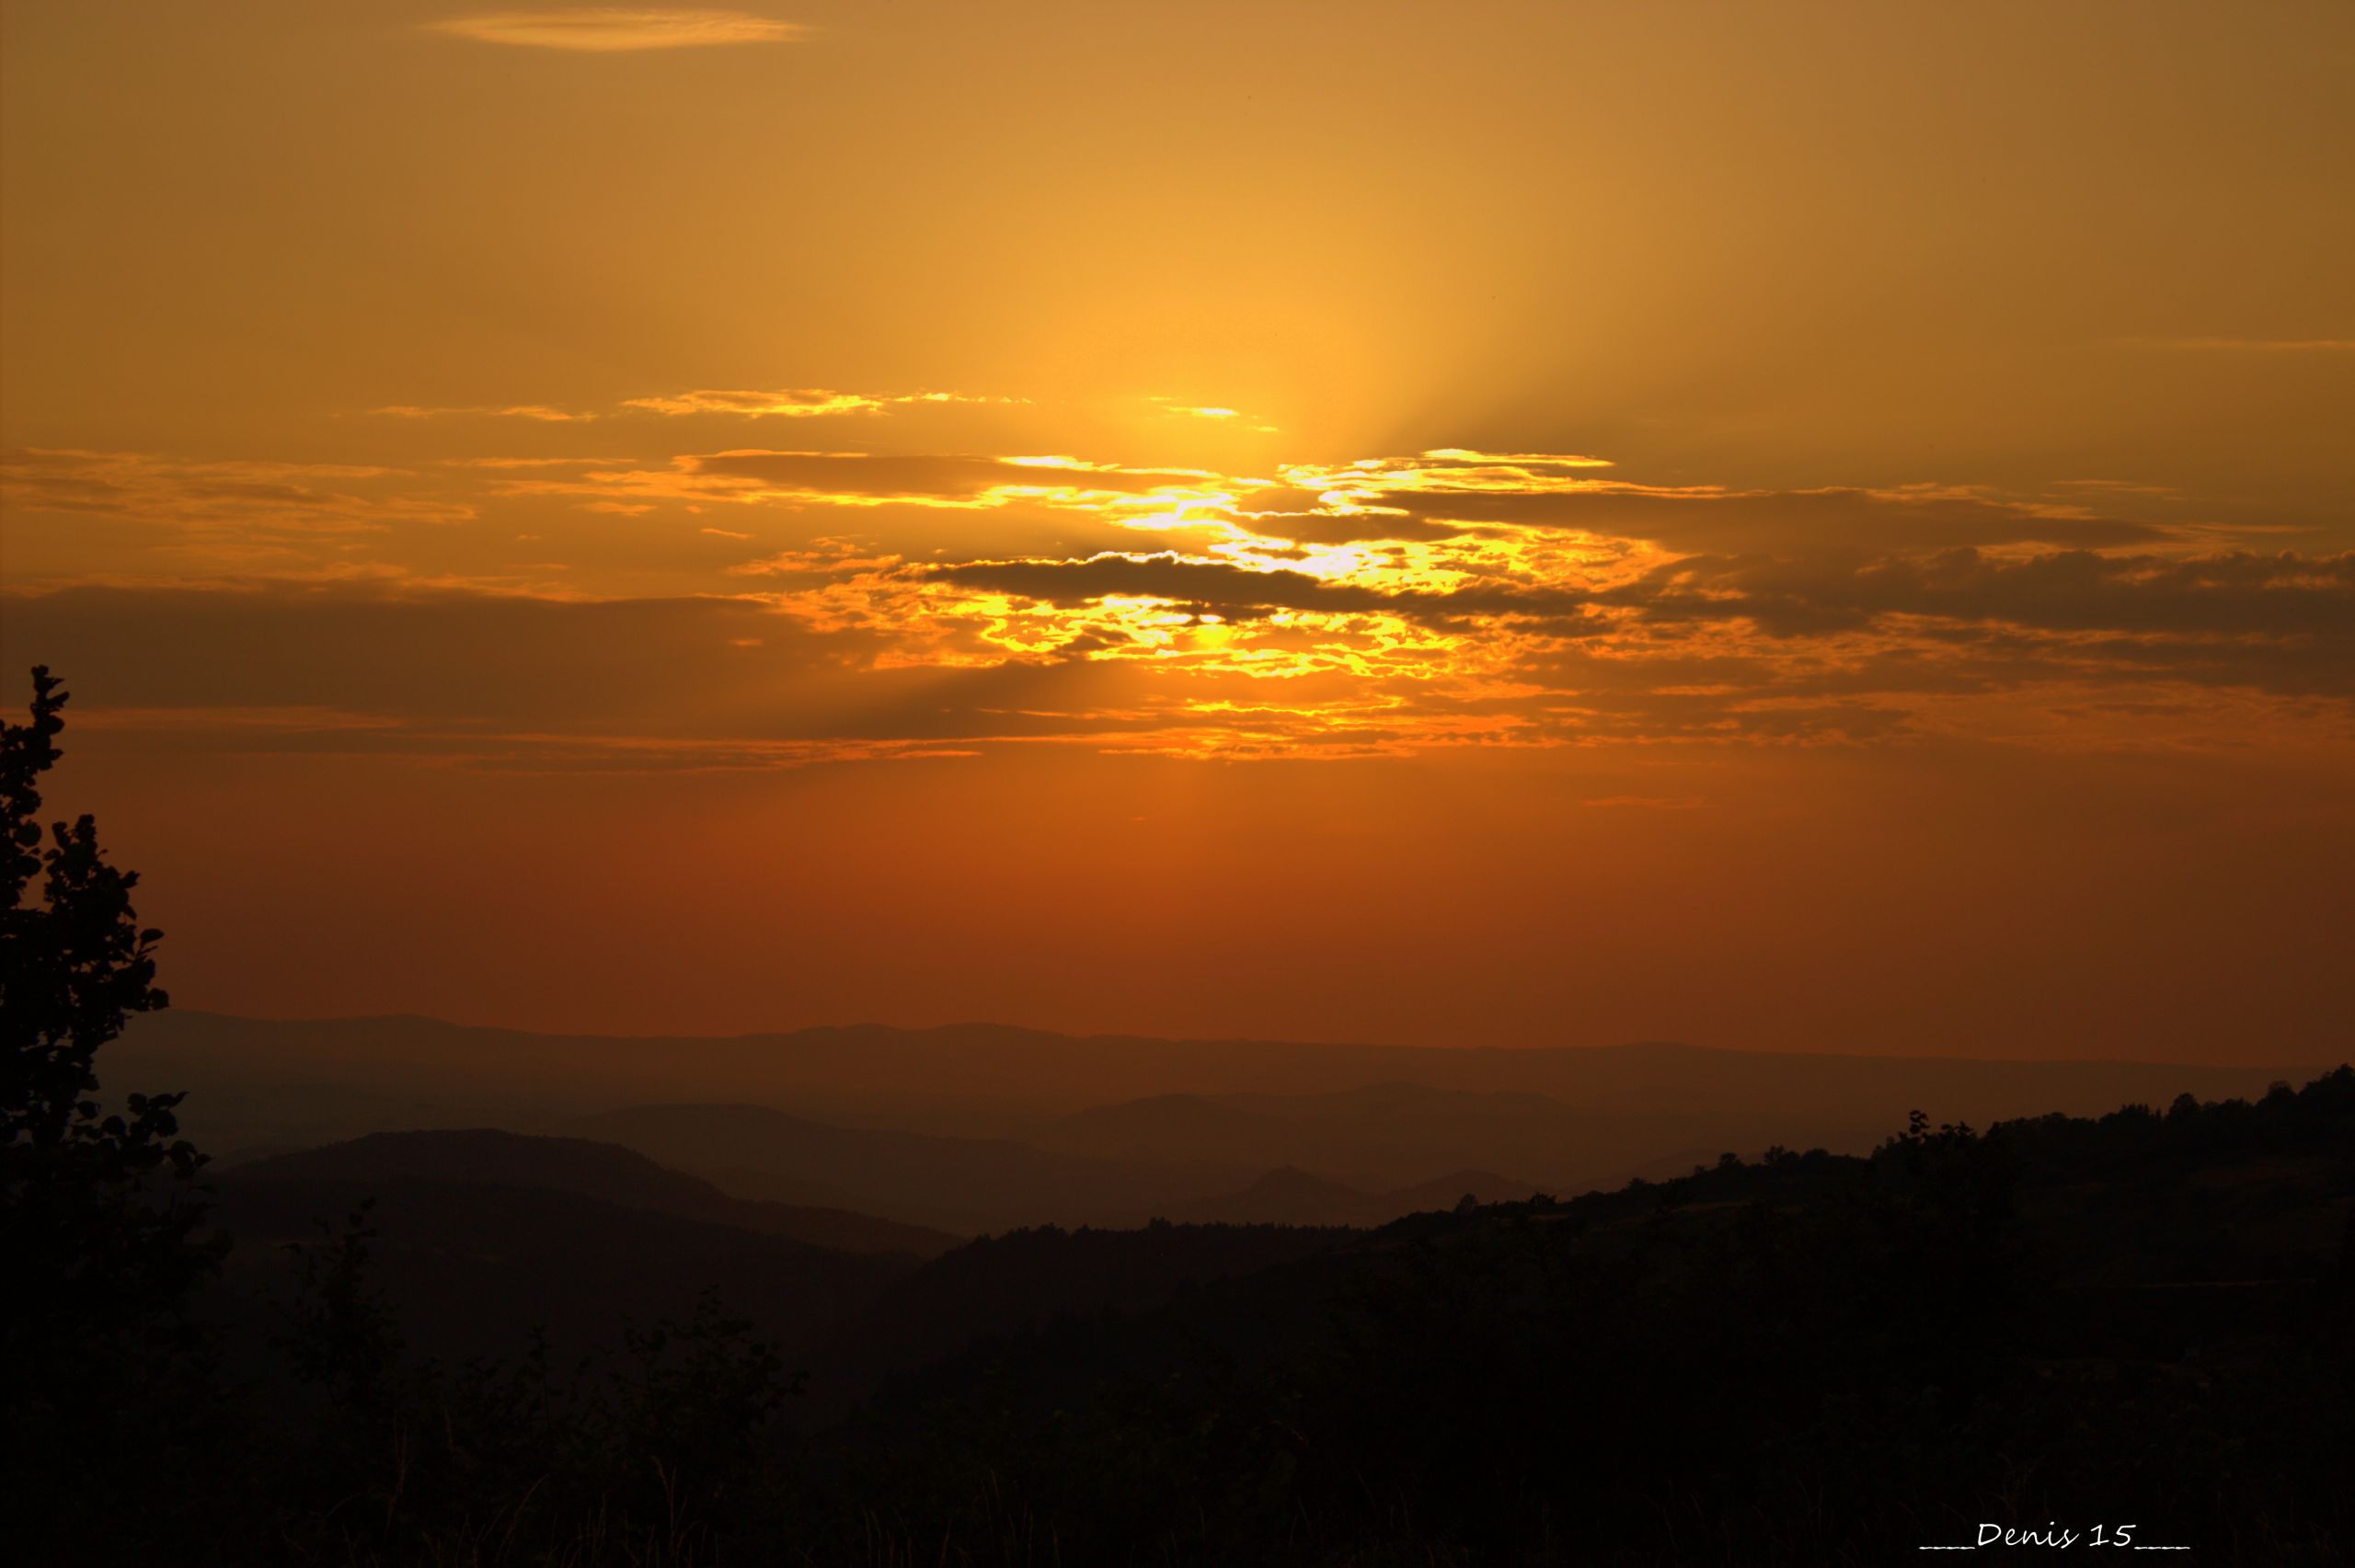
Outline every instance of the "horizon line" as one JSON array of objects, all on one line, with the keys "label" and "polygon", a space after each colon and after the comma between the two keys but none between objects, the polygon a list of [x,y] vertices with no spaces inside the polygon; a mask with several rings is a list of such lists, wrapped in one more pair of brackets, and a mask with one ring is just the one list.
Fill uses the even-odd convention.
[{"label": "horizon line", "polygon": [[719,1033],[643,1033],[523,1027],[511,1024],[468,1023],[418,1012],[270,1017],[204,1008],[174,1006],[142,1017],[167,1014],[273,1026],[414,1023],[443,1028],[555,1039],[571,1038],[607,1041],[692,1041],[717,1044],[819,1034],[875,1031],[899,1035],[932,1035],[986,1030],[1077,1042],[1135,1041],[1183,1046],[1257,1046],[1435,1054],[1653,1051],[1686,1051],[1711,1055],[1879,1061],[1954,1062],[1980,1065],[2188,1068],[2241,1071],[2266,1070],[2328,1072],[2348,1060],[2347,1057],[2258,1061],[2177,1060],[2141,1057],[2031,1057],[1968,1055],[1947,1051],[1842,1049],[1828,1047],[1801,1050],[1701,1044],[1656,1036],[1601,1044],[1452,1045],[1248,1036],[1158,1035],[1114,1031],[1074,1032],[983,1019],[964,1020],[935,1024],[898,1024],[877,1021],[813,1024]]}]

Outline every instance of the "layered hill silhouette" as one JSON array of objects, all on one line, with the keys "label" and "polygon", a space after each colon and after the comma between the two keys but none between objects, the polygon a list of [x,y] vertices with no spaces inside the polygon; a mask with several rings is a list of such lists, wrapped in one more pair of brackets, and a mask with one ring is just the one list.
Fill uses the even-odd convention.
[{"label": "layered hill silhouette", "polygon": [[[1269,1127],[1397,1130],[1426,1105],[1482,1130],[1559,1116],[1542,1095],[1389,1084],[1322,1096],[1162,1098],[1063,1119],[1064,1149],[830,1125],[752,1105],[647,1105],[584,1116],[600,1139],[476,1130],[372,1137],[255,1162],[220,1177],[218,1213],[237,1241],[213,1306],[269,1378],[263,1327],[295,1279],[282,1244],[361,1205],[376,1236],[366,1276],[432,1370],[386,1383],[374,1414],[329,1399],[214,1415],[240,1467],[273,1476],[264,1524],[284,1523],[283,1494],[341,1530],[346,1499],[427,1455],[445,1479],[401,1524],[451,1541],[526,1511],[548,1557],[626,1517],[659,1530],[668,1496],[641,1485],[652,1443],[735,1466],[709,1516],[747,1548],[826,1562],[948,1553],[1133,1562],[1178,1539],[1202,1562],[1558,1561],[1558,1519],[1574,1513],[1594,1561],[1685,1561],[1680,1542],[1724,1538],[1740,1562],[1893,1561],[2010,1510],[2040,1519],[2098,1494],[2163,1543],[2243,1563],[2338,1561],[2355,1524],[2342,1482],[2355,1351],[2355,1075],[2343,1068],[2295,1093],[2013,1120],[1984,1134],[1917,1118],[1863,1155],[1789,1149],[1562,1197],[1474,1168],[1379,1192],[1284,1166],[1122,1230],[1026,1225],[930,1256],[813,1245],[781,1230],[809,1209],[741,1196],[615,1144],[622,1132],[706,1160],[756,1160],[782,1189],[816,1173],[885,1185],[894,1161],[933,1166],[911,1194],[959,1178],[1007,1202],[1146,1167],[1077,1151],[1097,1137],[1127,1138],[1170,1159],[1191,1148],[1248,1152]],[[687,1360],[668,1381],[629,1384],[629,1354],[598,1356],[618,1322],[680,1322],[711,1288],[775,1358]],[[477,1359],[515,1354],[536,1326],[578,1371],[569,1394]],[[775,1430],[739,1424],[743,1378],[806,1370]],[[582,1413],[650,1389],[609,1447],[571,1451]],[[485,1448],[509,1431],[532,1434],[509,1469],[480,1466]],[[1387,1222],[1271,1224],[1262,1215],[1374,1215],[1407,1205]],[[1795,1516],[1787,1499],[1813,1484],[1839,1505]],[[293,1494],[318,1436],[327,1467]]]},{"label": "layered hill silhouette", "polygon": [[1182,1291],[1326,1250],[1354,1232],[1328,1228],[1160,1222],[1127,1231],[1026,1228],[975,1242],[858,1214],[743,1199],[613,1143],[472,1129],[382,1134],[251,1162],[219,1177],[213,1218],[236,1242],[209,1311],[231,1326],[250,1359],[297,1288],[294,1248],[325,1244],[356,1223],[368,1231],[372,1270],[413,1349],[454,1363],[513,1353],[537,1331],[564,1356],[609,1351],[621,1324],[685,1318],[706,1290],[816,1371],[809,1409],[837,1415],[884,1378],[986,1339],[1072,1317],[1154,1310]]},{"label": "layered hill silhouette", "polygon": [[1048,1150],[1006,1139],[971,1139],[831,1125],[758,1106],[738,1104],[634,1106],[575,1119],[569,1130],[636,1149],[659,1161],[699,1173],[737,1193],[788,1203],[834,1203],[902,1219],[973,1232],[1043,1223],[1081,1223],[1159,1207],[1235,1184],[1249,1174],[1249,1168],[1212,1159],[1118,1159]]},{"label": "layered hill silhouette", "polygon": [[1316,1096],[1367,1085],[1405,1084],[1478,1094],[1527,1092],[1582,1108],[1779,1124],[1761,1127],[1767,1140],[1798,1143],[1809,1125],[1859,1126],[1874,1137],[1916,1104],[1981,1123],[2008,1116],[2098,1113],[2128,1101],[2165,1103],[2182,1091],[2211,1098],[2259,1093],[2275,1079],[2303,1080],[2320,1069],[2287,1064],[2211,1067],[2097,1060],[2026,1061],[1742,1052],[1659,1043],[1594,1047],[1449,1048],[1298,1042],[1066,1036],[988,1024],[910,1030],[867,1025],[722,1037],[562,1036],[465,1026],[418,1017],[266,1022],[178,1010],[136,1020],[112,1048],[116,1070],[249,1096],[267,1089],[281,1112],[306,1094],[341,1094],[351,1104],[507,1103],[546,1106],[552,1116],[646,1103],[745,1103],[779,1106],[819,1119],[982,1136],[1026,1136],[1043,1123],[1095,1107],[1165,1094]]},{"label": "layered hill silhouette", "polygon": [[861,1026],[712,1039],[546,1036],[399,1018],[284,1023],[175,1012],[140,1019],[110,1049],[125,1080],[194,1091],[225,1164],[379,1131],[489,1126],[616,1143],[741,1198],[965,1234],[1040,1224],[1139,1224],[1149,1219],[1370,1224],[1454,1201],[1467,1186],[1484,1197],[1531,1189],[1568,1196],[1779,1145],[1861,1152],[1917,1105],[1973,1124],[2048,1112],[2087,1114],[2127,1103],[2252,1095],[2300,1070],[2089,1061],[2024,1062],[1745,1053],[1662,1044],[1515,1050],[1070,1036],[984,1024],[915,1031]]},{"label": "layered hill silhouette", "polygon": [[624,1207],[714,1223],[850,1253],[933,1257],[960,1243],[963,1238],[950,1232],[886,1220],[838,1207],[795,1206],[741,1197],[619,1145],[573,1138],[529,1136],[490,1128],[377,1133],[323,1147],[261,1159],[236,1168],[233,1180],[239,1189],[267,1182],[372,1184],[425,1181],[512,1186],[568,1193]]},{"label": "layered hill silhouette", "polygon": [[1389,1082],[1316,1094],[1162,1095],[1086,1110],[1043,1127],[1029,1136],[1041,1148],[1093,1154],[1205,1161],[1264,1169],[1297,1166],[1356,1187],[1377,1190],[1420,1184],[1474,1162],[1528,1173],[1534,1183],[1577,1191],[1604,1182],[1648,1157],[1705,1141],[1715,1127],[1709,1118],[1677,1112],[1581,1109],[1547,1094],[1526,1091],[1466,1091]]}]

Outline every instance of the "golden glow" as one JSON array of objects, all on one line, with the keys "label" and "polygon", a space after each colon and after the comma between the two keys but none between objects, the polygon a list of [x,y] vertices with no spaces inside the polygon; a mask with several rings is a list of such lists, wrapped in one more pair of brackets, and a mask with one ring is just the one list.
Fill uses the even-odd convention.
[{"label": "golden glow", "polygon": [[[185,554],[225,570],[418,585],[465,582],[398,565],[439,529],[519,508],[625,519],[652,550],[676,519],[701,543],[692,592],[732,595],[799,624],[873,670],[1097,670],[1086,684],[1062,681],[1060,741],[1184,755],[1340,755],[1480,746],[1805,742],[1988,727],[2040,744],[2240,732],[2250,721],[2336,745],[2349,738],[2346,714],[2263,673],[2268,659],[2301,659],[2355,586],[2355,555],[2258,555],[2210,522],[2177,530],[2097,515],[2074,486],[2039,497],[1936,484],[1783,493],[1641,484],[1594,455],[1437,447],[1411,456],[1269,463],[1262,472],[1119,463],[1056,452],[1006,454],[744,447],[681,454],[660,466],[552,457],[468,458],[431,479],[392,464],[179,464],[121,453],[22,452],[0,471],[20,509],[117,513],[169,530]],[[877,412],[905,398],[813,392],[626,399],[627,406],[759,420],[784,409]],[[589,585],[526,574],[503,583],[475,573],[478,586],[581,598]],[[2086,714],[2101,687],[2120,682],[2164,698]],[[2142,602],[2168,604],[2180,627],[2141,626]],[[991,738],[985,707],[962,725],[973,740]],[[2216,683],[2218,659],[2240,661],[2246,674]],[[2037,711],[2074,713],[2071,723],[2022,722]],[[2009,715],[1982,698],[2009,692]]]}]

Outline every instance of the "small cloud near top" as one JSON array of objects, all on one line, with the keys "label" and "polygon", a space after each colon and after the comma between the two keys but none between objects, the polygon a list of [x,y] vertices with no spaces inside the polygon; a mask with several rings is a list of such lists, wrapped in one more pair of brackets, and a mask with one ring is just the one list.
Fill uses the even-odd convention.
[{"label": "small cloud near top", "polygon": [[890,406],[925,404],[1017,404],[1028,400],[941,392],[878,395],[816,388],[769,390],[696,389],[673,395],[627,399],[623,406],[666,415],[725,414],[751,418],[806,418],[879,413]]},{"label": "small cloud near top", "polygon": [[592,6],[548,10],[500,12],[449,18],[427,24],[427,29],[483,42],[545,49],[604,52],[786,41],[798,38],[807,30],[798,25],[736,10],[631,8]]},{"label": "small cloud near top", "polygon": [[[1170,396],[1155,395],[1146,400],[1162,406],[1161,412],[1173,417],[1223,422],[1235,421],[1244,418],[1243,411],[1233,407],[1218,406],[1194,406],[1178,404]],[[1250,424],[1249,429],[1261,433],[1280,433],[1278,427],[1269,424]]]},{"label": "small cloud near top", "polygon": [[2131,338],[2121,340],[2130,346],[2197,352],[2325,354],[2355,352],[2355,338],[2262,338],[2211,336],[2165,338]]}]

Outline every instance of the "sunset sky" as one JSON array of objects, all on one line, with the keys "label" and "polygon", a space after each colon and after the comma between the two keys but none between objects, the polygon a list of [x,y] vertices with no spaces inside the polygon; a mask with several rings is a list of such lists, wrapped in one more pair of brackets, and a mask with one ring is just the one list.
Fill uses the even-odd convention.
[{"label": "sunset sky", "polygon": [[978,0],[477,9],[429,0],[5,0],[0,249],[0,638],[18,708],[39,660],[75,691],[53,807],[96,810],[118,860],[139,868],[178,1004],[277,1017],[401,1012],[539,1028],[704,1033],[856,1021],[1466,1044],[1615,1043],[2294,1062],[2343,1055],[2355,972],[2355,6],[2316,4],[1383,0]]}]

